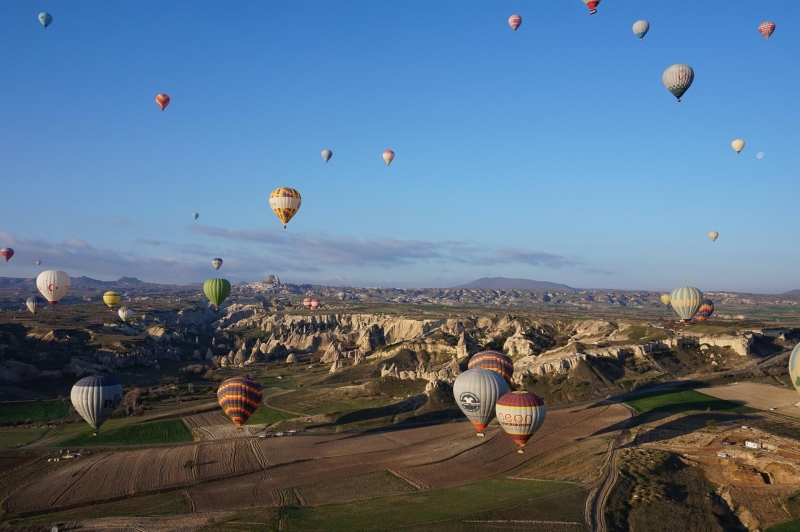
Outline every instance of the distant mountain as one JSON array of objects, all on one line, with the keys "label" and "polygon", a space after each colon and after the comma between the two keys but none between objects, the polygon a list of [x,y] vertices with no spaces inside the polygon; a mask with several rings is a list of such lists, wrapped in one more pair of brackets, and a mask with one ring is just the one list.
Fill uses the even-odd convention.
[{"label": "distant mountain", "polygon": [[457,289],[512,289],[535,290],[551,290],[574,291],[578,290],[564,284],[526,279],[516,278],[493,277],[491,278],[482,278],[470,283],[453,287]]}]

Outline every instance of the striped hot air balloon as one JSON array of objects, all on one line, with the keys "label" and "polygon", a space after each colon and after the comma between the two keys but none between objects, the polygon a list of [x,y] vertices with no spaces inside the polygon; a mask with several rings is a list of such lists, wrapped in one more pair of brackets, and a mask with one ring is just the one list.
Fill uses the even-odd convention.
[{"label": "striped hot air balloon", "polygon": [[155,101],[162,111],[164,111],[167,106],[168,106],[170,102],[170,98],[168,95],[161,93],[163,94],[159,94],[155,97]]},{"label": "striped hot air balloon", "polygon": [[499,398],[508,392],[508,387],[504,379],[496,372],[479,368],[473,368],[459,375],[453,385],[455,401],[463,413],[473,424],[479,436],[484,436],[483,431],[495,414],[495,406]]},{"label": "striped hot air balloon", "polygon": [[270,196],[269,201],[270,207],[283,224],[285,230],[288,223],[298,211],[301,205],[301,197],[298,191],[294,189],[285,187],[281,187],[273,191]]},{"label": "striped hot air balloon", "polygon": [[666,69],[662,76],[662,81],[665,87],[676,97],[679,103],[681,98],[692,85],[694,78],[694,73],[692,68],[686,64],[675,64]]},{"label": "striped hot air balloon", "polygon": [[302,303],[305,308],[310,310],[311,308],[311,301],[312,301],[310,297],[305,297],[307,298],[304,298]]},{"label": "striped hot air balloon", "polygon": [[320,303],[319,299],[312,299],[310,303],[310,306],[311,310],[316,310],[320,308]]},{"label": "striped hot air balloon", "polygon": [[697,312],[703,300],[703,295],[701,291],[694,287],[684,286],[676,289],[672,292],[670,298],[672,307],[681,319],[688,325]]},{"label": "striped hot air balloon", "polygon": [[596,8],[602,0],[582,0],[583,2],[590,10],[589,14],[592,15],[597,13],[597,9]]},{"label": "striped hot air balloon", "polygon": [[760,24],[758,29],[759,33],[763,36],[768,40],[772,34],[775,30],[776,26],[774,22],[769,21],[765,21]]},{"label": "striped hot air balloon", "polygon": [[122,401],[123,389],[120,383],[112,377],[103,375],[104,376],[91,376],[83,378],[76,383],[71,389],[71,400],[72,404],[81,417],[95,429],[94,435],[98,434],[100,426],[112,415]]},{"label": "striped hot air balloon", "polygon": [[694,318],[700,321],[705,321],[711,316],[714,311],[714,304],[712,300],[708,299],[704,299],[701,304]]},{"label": "striped hot air balloon", "polygon": [[523,448],[531,437],[541,426],[545,421],[546,409],[541,398],[532,393],[523,391],[515,391],[504,395],[497,401],[496,408],[497,419],[506,433],[520,446],[519,453],[523,453]]},{"label": "striped hot air balloon", "polygon": [[800,393],[800,342],[793,350],[790,356],[789,363],[789,372],[792,383],[798,392]]},{"label": "striped hot air balloon", "polygon": [[120,302],[121,296],[117,291],[108,291],[104,293],[103,298],[104,303],[110,308],[112,308]]},{"label": "striped hot air balloon", "polygon": [[228,280],[219,278],[212,278],[205,281],[203,288],[205,295],[217,310],[220,304],[222,304],[231,292],[231,285]]},{"label": "striped hot air balloon", "polygon": [[240,431],[242,427],[259,406],[262,399],[262,387],[257,381],[249,377],[234,377],[223,382],[220,386],[217,393],[218,401],[226,415],[232,420]]},{"label": "striped hot air balloon", "polygon": [[471,357],[468,363],[468,369],[478,368],[490,370],[499,374],[510,385],[514,370],[513,360],[507,355],[501,352],[488,350],[477,353]]},{"label": "striped hot air balloon", "polygon": [[0,256],[2,256],[5,260],[5,262],[9,262],[9,261],[13,256],[15,252],[12,248],[3,248],[1,249],[0,250]]},{"label": "striped hot air balloon", "polygon": [[511,28],[515,31],[519,28],[522,22],[522,18],[519,14],[514,14],[509,17],[508,22]]}]

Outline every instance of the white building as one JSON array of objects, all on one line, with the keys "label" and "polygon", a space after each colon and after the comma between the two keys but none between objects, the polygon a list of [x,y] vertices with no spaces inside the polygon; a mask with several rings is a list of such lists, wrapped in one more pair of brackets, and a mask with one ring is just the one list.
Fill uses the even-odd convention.
[{"label": "white building", "polygon": [[745,447],[747,448],[758,449],[762,449],[762,445],[761,442],[749,441],[750,440],[746,441],[745,442]]}]

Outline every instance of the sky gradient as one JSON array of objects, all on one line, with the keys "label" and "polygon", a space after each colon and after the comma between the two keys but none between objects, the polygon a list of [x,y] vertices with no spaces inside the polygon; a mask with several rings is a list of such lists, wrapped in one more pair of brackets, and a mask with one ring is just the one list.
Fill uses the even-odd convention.
[{"label": "sky gradient", "polygon": [[[219,273],[233,282],[258,280],[274,272],[284,281],[371,286],[452,286],[486,276],[520,277],[564,283],[576,287],[666,290],[689,284],[701,289],[777,293],[797,288],[800,232],[795,215],[800,160],[797,51],[800,19],[794,3],[774,0],[733,4],[720,0],[656,2],[605,0],[593,17],[580,0],[518,1],[294,2],[136,1],[29,2],[8,0],[0,3],[0,59],[7,81],[0,86],[0,175],[3,205],[0,215],[0,246],[13,246],[17,255],[0,269],[0,276],[33,277],[46,267],[106,280],[132,275],[151,282],[194,283],[217,275],[209,261],[218,255],[226,261]],[[286,231],[268,207],[269,192],[282,185],[298,189],[304,200]],[[695,82],[679,104],[661,83],[662,72],[675,62],[691,64]],[[630,29],[638,18],[650,21],[650,33],[640,42]],[[767,19],[778,27],[768,42],[756,30]],[[162,91],[173,100],[161,113],[153,98]],[[36,18],[43,9],[55,19],[45,31]],[[513,12],[524,18],[516,34],[506,22]],[[748,143],[738,156],[729,145],[737,137]],[[397,154],[390,168],[380,158],[386,148]],[[334,152],[328,165],[319,156],[324,148]],[[714,244],[706,236],[713,229],[721,234]]]}]

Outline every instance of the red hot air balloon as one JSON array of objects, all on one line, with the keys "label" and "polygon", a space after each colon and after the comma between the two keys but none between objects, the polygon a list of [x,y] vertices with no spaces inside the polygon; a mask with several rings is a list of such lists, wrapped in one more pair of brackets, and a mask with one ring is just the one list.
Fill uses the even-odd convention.
[{"label": "red hot air balloon", "polygon": [[311,308],[311,298],[307,297],[305,298],[304,298],[302,303],[305,308],[310,310]]},{"label": "red hot air balloon", "polygon": [[520,446],[519,453],[523,453],[523,447],[532,436],[541,426],[545,420],[546,410],[542,399],[530,392],[517,391],[505,394],[499,398],[496,404],[496,415],[499,422],[506,433]]},{"label": "red hot air balloon", "polygon": [[493,371],[497,373],[504,378],[507,383],[510,384],[514,369],[513,361],[509,356],[497,351],[483,351],[472,356],[468,363],[468,369],[472,369],[476,367]]},{"label": "red hot air balloon", "polygon": [[242,426],[256,410],[260,404],[262,399],[262,387],[257,381],[249,377],[234,377],[223,382],[220,386],[217,393],[219,403],[225,413],[236,425],[240,431]]},{"label": "red hot air balloon", "polygon": [[508,22],[511,28],[515,31],[518,29],[522,22],[522,18],[519,14],[514,14],[509,17]]},{"label": "red hot air balloon", "polygon": [[602,0],[582,0],[585,5],[590,9],[590,15],[596,14],[597,13],[597,9],[596,8]]},{"label": "red hot air balloon", "polygon": [[772,34],[775,30],[776,26],[774,22],[769,21],[765,21],[759,25],[758,32],[768,40]]},{"label": "red hot air balloon", "polygon": [[319,299],[312,299],[310,305],[311,303],[311,310],[315,310],[319,309],[320,305],[320,303]]},{"label": "red hot air balloon", "polygon": [[170,101],[170,97],[168,95],[161,93],[163,94],[158,94],[155,99],[156,103],[158,104],[162,111],[169,105]]},{"label": "red hot air balloon", "polygon": [[14,250],[11,248],[2,248],[0,251],[0,256],[2,256],[5,260],[5,262],[8,262],[10,258],[14,256]]}]

